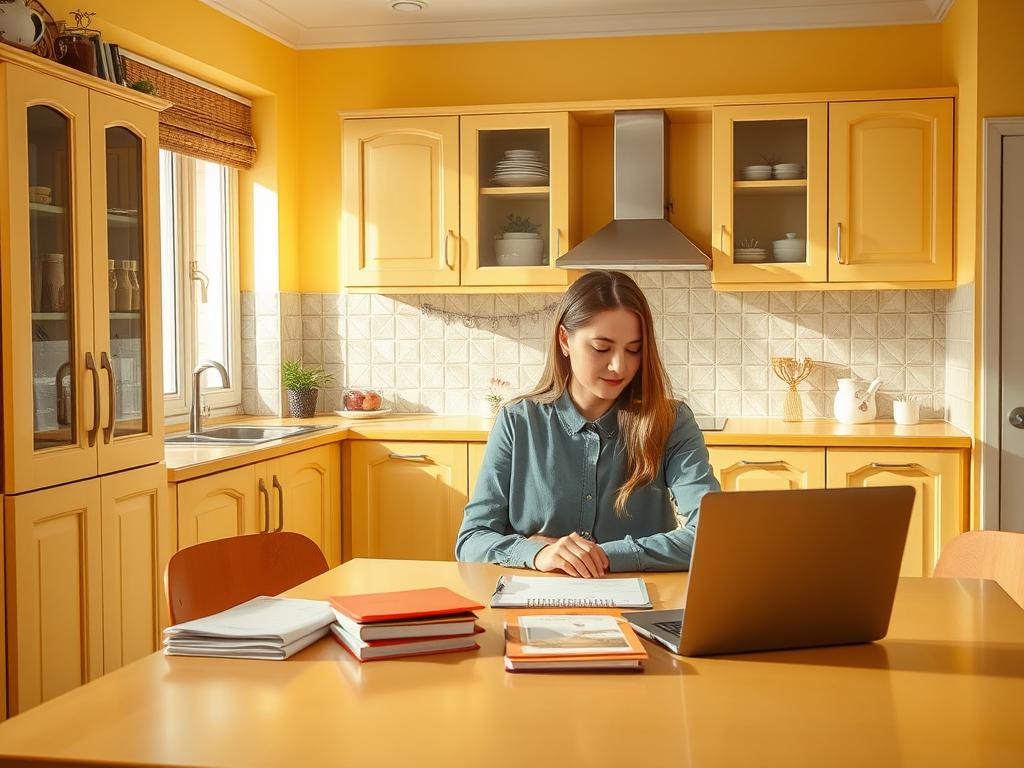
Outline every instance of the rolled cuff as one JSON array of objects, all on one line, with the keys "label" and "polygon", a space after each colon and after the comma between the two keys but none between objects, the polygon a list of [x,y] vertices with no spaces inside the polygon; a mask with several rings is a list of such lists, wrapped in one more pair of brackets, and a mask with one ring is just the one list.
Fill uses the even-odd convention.
[{"label": "rolled cuff", "polygon": [[604,543],[600,545],[607,555],[609,560],[609,571],[614,572],[635,572],[643,570],[641,566],[641,549],[633,542],[632,537],[627,536],[626,539]]},{"label": "rolled cuff", "polygon": [[524,537],[510,549],[506,562],[502,563],[507,567],[522,567],[535,569],[534,561],[537,554],[547,545],[543,542]]}]

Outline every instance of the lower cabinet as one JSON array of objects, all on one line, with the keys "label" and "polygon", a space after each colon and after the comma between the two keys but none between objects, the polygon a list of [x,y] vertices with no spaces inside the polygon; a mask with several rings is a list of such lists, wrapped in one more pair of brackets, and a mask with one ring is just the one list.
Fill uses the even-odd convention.
[{"label": "lower cabinet", "polygon": [[170,496],[175,517],[178,549],[208,541],[240,535],[286,530],[304,534],[319,545],[331,568],[341,563],[341,465],[339,444],[332,443],[201,477],[170,484]]},{"label": "lower cabinet", "polygon": [[343,445],[343,475],[347,491],[343,518],[345,527],[345,559],[360,557],[435,560],[454,560],[455,542],[483,455],[483,443],[449,442],[422,442],[349,440]]},{"label": "lower cabinet", "polygon": [[969,454],[959,449],[811,448],[738,447],[708,446],[712,465],[725,491],[769,490],[811,488],[863,487],[885,485],[911,485],[917,490],[901,572],[905,576],[930,576],[943,546],[967,528]]},{"label": "lower cabinet", "polygon": [[15,715],[159,649],[166,612],[163,590],[163,572],[170,552],[166,467],[163,463],[4,498],[8,711]]}]

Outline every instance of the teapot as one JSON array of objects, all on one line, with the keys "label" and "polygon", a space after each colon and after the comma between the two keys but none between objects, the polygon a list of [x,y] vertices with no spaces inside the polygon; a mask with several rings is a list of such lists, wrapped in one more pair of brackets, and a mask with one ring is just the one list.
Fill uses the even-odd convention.
[{"label": "teapot", "polygon": [[880,377],[869,383],[851,377],[837,380],[839,388],[834,401],[834,417],[843,424],[854,424],[867,422],[873,420],[876,415],[875,393],[882,382]]},{"label": "teapot", "polygon": [[29,9],[23,0],[8,0],[0,5],[0,35],[5,41],[28,49],[32,48],[42,40],[46,29],[43,17],[37,11]]}]

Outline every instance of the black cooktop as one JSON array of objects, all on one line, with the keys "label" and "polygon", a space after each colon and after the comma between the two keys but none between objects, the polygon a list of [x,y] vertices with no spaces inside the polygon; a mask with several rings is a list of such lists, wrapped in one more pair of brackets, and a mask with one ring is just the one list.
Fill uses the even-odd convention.
[{"label": "black cooktop", "polygon": [[695,420],[700,430],[704,432],[715,431],[723,431],[727,422],[727,417],[719,417],[703,415],[696,415]]}]

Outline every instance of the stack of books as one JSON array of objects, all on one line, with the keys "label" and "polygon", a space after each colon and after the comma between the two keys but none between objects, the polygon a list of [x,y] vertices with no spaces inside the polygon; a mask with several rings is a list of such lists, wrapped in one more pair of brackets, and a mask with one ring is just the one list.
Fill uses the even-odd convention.
[{"label": "stack of books", "polygon": [[171,656],[204,656],[255,659],[285,659],[329,633],[328,627],[334,620],[333,613],[325,601],[261,596],[217,614],[172,626],[164,630],[164,654]]},{"label": "stack of books", "polygon": [[515,613],[508,616],[505,623],[506,646],[505,651],[505,667],[507,671],[586,671],[603,670],[642,671],[647,654],[634,631],[624,619],[612,614],[559,614]]},{"label": "stack of books", "polygon": [[476,616],[472,611],[483,608],[480,604],[443,587],[423,589],[327,597],[336,619],[329,627],[336,640],[361,662],[371,660],[478,649],[475,635],[483,630],[476,625]]}]

